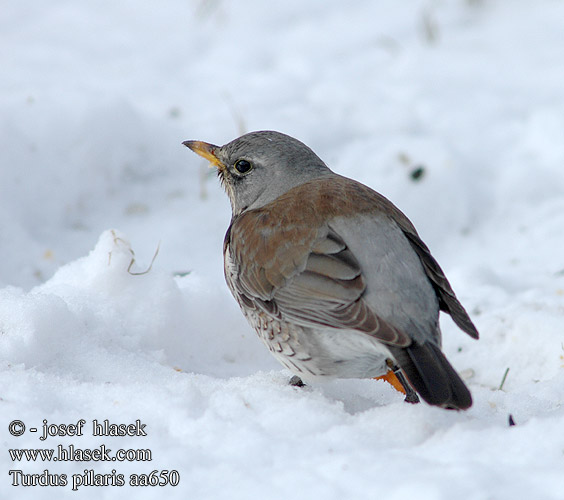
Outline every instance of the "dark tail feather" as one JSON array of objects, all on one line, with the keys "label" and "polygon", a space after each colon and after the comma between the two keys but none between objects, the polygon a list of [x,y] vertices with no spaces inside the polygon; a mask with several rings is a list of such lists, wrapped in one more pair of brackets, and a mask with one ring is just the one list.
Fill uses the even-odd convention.
[{"label": "dark tail feather", "polygon": [[469,408],[472,404],[472,397],[467,387],[445,357],[438,346],[430,342],[422,344],[414,343],[406,348],[392,348],[391,350],[397,362],[417,392],[428,404],[450,409],[457,409],[461,410]]}]

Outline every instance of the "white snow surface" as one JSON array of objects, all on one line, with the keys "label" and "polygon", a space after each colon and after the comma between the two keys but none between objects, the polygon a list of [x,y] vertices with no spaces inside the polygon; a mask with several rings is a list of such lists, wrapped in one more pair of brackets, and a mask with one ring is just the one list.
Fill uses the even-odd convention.
[{"label": "white snow surface", "polygon": [[[0,13],[0,421],[1,499],[117,498],[218,499],[564,499],[564,2],[555,0],[469,0],[277,2],[212,0],[120,1],[21,0],[3,3]],[[277,129],[308,143],[336,172],[358,179],[386,195],[410,217],[444,269],[482,335],[478,342],[467,337],[443,316],[444,352],[466,379],[475,401],[469,412],[450,412],[423,404],[411,405],[382,380],[339,380],[298,389],[287,385],[290,374],[279,366],[246,323],[223,281],[222,240],[231,215],[228,200],[205,163],[180,144],[192,138],[222,144],[248,130]],[[83,462],[12,461],[8,449],[56,448],[59,444],[76,448],[151,449],[153,461]],[[129,424],[141,419],[148,436],[93,437],[92,420]],[[9,470],[68,475],[68,486],[13,486]],[[126,486],[83,486],[73,492],[70,478],[87,470],[106,475],[113,470],[125,476]],[[154,471],[178,470],[179,485],[134,487],[127,484],[130,475]],[[44,418],[50,425],[86,421],[83,436],[40,438]],[[24,421],[27,431],[17,438],[7,431],[12,420]],[[420,167],[424,174],[416,180],[411,175]]]}]

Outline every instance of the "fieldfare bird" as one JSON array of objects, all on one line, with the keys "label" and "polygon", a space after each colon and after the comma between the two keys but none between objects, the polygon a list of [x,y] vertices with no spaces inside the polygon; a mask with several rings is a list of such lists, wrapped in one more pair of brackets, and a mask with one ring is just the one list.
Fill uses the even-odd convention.
[{"label": "fieldfare bird", "polygon": [[386,198],[363,184],[335,173],[305,144],[289,136],[273,131],[247,133],[221,147],[196,140],[182,143],[212,163],[231,201],[232,219],[224,239],[224,270],[227,284],[246,318],[275,357],[292,372],[307,381],[317,377],[342,378],[376,378],[395,369],[411,394],[415,395],[409,384],[429,404],[451,409],[466,409],[472,405],[471,393],[442,352],[438,312],[445,311],[464,332],[477,340],[478,331],[455,295],[442,270],[408,218]]}]

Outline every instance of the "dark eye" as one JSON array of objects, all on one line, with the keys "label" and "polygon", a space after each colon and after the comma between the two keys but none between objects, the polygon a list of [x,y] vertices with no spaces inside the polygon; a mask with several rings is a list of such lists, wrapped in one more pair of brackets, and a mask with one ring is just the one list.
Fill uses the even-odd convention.
[{"label": "dark eye", "polygon": [[249,161],[242,159],[235,161],[234,167],[237,172],[241,174],[245,174],[249,172],[253,168],[251,163]]}]

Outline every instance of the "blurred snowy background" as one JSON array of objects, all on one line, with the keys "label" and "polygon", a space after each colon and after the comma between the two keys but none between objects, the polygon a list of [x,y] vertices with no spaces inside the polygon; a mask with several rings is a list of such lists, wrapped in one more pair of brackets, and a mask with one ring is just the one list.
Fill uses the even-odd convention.
[{"label": "blurred snowy background", "polygon": [[[390,499],[562,499],[564,492],[564,1],[468,0],[278,2],[209,0],[122,1],[21,0],[0,6],[0,430],[2,475],[0,498],[114,498],[127,493],[139,498],[242,499],[383,498]],[[358,179],[389,197],[410,217],[438,259],[481,332],[480,342],[471,341],[445,317],[443,328],[447,356],[466,379],[476,401],[470,412],[454,413],[422,405],[411,406],[382,381],[339,381],[299,390],[287,386],[288,377],[250,330],[223,282],[222,239],[230,217],[229,203],[209,168],[179,143],[189,138],[222,144],[249,130],[276,129],[306,142],[336,172]],[[71,475],[91,468],[97,473],[149,473],[153,470],[179,470],[180,484],[164,488],[98,487],[12,487],[9,469]],[[36,435],[10,436],[7,423],[18,418],[30,427],[48,423],[76,423],[78,418],[147,423],[147,438],[50,438],[42,443]],[[72,443],[78,448],[151,448],[153,462],[12,462],[8,448],[51,448]],[[508,427],[510,413],[518,425]]]}]

